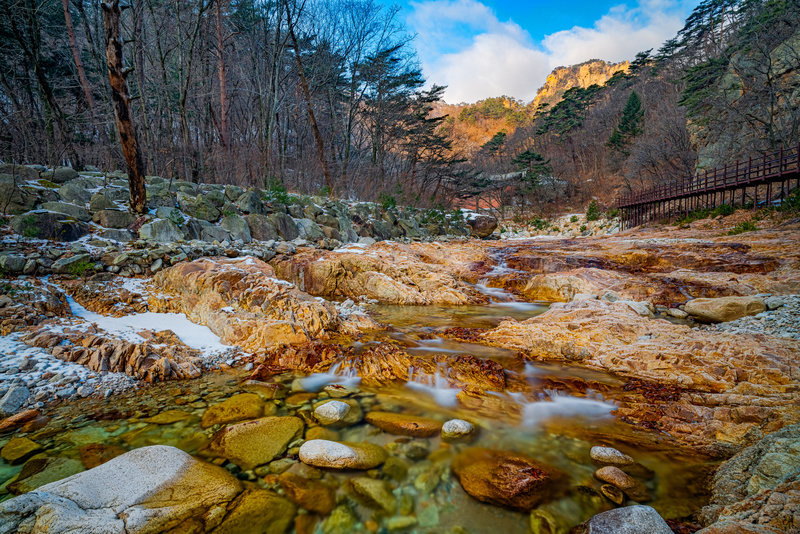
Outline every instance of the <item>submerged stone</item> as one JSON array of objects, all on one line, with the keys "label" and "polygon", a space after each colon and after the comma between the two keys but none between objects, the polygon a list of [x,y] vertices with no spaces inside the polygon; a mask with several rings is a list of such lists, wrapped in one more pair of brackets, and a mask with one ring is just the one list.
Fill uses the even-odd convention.
[{"label": "submerged stone", "polygon": [[439,433],[442,427],[442,422],[431,418],[388,412],[373,411],[366,415],[366,421],[371,424],[389,433],[417,437],[430,437]]},{"label": "submerged stone", "polygon": [[304,425],[302,420],[296,417],[265,417],[255,420],[231,425],[224,428],[215,433],[207,450],[211,454],[225,458],[237,464],[243,469],[250,469],[269,462],[285,452],[289,444],[302,435]]},{"label": "submerged stone", "polygon": [[252,393],[241,393],[233,396],[219,403],[208,408],[204,413],[202,417],[201,424],[202,428],[207,428],[217,424],[223,424],[245,420],[258,418],[264,413],[264,404],[259,395]]},{"label": "submerged stone", "polygon": [[299,455],[301,461],[306,464],[317,467],[343,469],[370,469],[376,467],[384,462],[387,456],[386,452],[382,447],[369,443],[338,442],[318,439],[306,441],[300,448]]},{"label": "submerged stone", "polygon": [[672,534],[672,530],[656,510],[649,506],[635,505],[607,511],[596,515],[580,526],[575,529],[576,534]]},{"label": "submerged stone", "polygon": [[330,514],[336,504],[334,492],[330,487],[320,482],[308,479],[290,472],[286,472],[281,474],[278,480],[286,493],[287,498],[299,506],[309,511],[325,515]]}]

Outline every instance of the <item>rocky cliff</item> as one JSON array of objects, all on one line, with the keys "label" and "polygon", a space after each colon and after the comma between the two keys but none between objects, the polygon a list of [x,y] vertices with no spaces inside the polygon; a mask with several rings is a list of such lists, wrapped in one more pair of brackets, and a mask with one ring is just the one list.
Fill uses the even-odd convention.
[{"label": "rocky cliff", "polygon": [[544,84],[538,91],[531,108],[536,109],[543,104],[550,106],[555,105],[566,91],[574,87],[586,88],[594,84],[602,85],[618,71],[627,71],[630,67],[628,60],[617,64],[595,59],[579,64],[566,67],[556,67],[548,76]]}]

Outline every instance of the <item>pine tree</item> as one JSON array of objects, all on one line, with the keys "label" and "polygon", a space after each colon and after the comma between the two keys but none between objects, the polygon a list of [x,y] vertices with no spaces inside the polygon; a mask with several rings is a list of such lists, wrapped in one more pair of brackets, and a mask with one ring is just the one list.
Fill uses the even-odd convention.
[{"label": "pine tree", "polygon": [[632,139],[643,132],[644,112],[640,98],[636,92],[632,91],[623,110],[622,115],[618,124],[615,128],[607,144],[611,149],[623,152]]},{"label": "pine tree", "polygon": [[512,162],[519,170],[524,171],[523,179],[524,185],[524,189],[529,190],[539,184],[539,177],[550,175],[552,172],[549,159],[545,160],[544,156],[530,149],[527,149],[513,158]]}]

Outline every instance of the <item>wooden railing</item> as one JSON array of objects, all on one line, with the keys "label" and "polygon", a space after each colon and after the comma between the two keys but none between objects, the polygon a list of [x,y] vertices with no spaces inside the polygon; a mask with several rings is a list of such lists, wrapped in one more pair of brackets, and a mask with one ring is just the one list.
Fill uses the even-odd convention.
[{"label": "wooden railing", "polygon": [[753,187],[756,194],[760,185],[770,185],[775,182],[783,182],[796,178],[800,181],[800,146],[792,149],[775,151],[758,158],[750,158],[746,161],[739,161],[676,181],[623,195],[617,199],[616,207],[623,211],[623,217],[642,213],[642,207],[660,213],[673,213],[673,209],[667,210],[659,209],[656,205],[704,195],[712,195],[722,192],[724,197],[724,192]]}]

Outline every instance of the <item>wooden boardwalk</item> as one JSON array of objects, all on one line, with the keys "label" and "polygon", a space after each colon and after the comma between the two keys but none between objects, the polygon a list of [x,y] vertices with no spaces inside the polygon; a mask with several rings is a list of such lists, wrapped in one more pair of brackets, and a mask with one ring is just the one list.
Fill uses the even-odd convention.
[{"label": "wooden boardwalk", "polygon": [[713,208],[723,204],[735,204],[746,205],[748,196],[755,207],[772,204],[775,200],[784,198],[793,187],[800,186],[800,145],[790,150],[781,150],[744,161],[739,161],[677,181],[624,195],[617,199],[615,206],[619,209],[623,228],[629,228],[650,221],[670,220],[675,217],[685,215],[698,209]]}]

